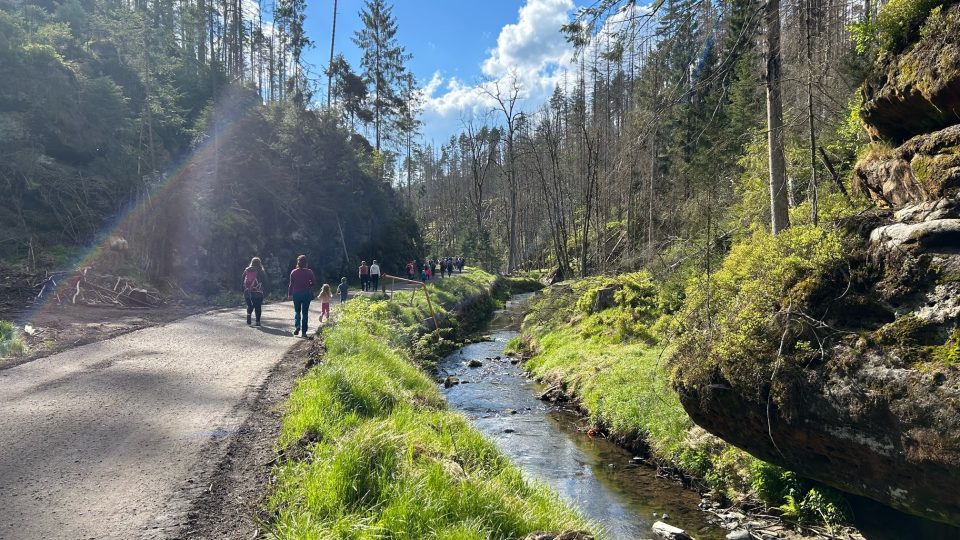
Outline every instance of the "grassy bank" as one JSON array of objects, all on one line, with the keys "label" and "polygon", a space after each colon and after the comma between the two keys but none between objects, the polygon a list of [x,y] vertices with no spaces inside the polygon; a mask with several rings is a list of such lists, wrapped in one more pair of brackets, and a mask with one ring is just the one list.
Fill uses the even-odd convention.
[{"label": "grassy bank", "polygon": [[[358,298],[344,305],[335,324],[322,330],[327,351],[318,364],[298,383],[288,403],[279,444],[284,460],[275,468],[277,482],[268,505],[275,518],[270,525],[270,536],[278,538],[520,538],[533,531],[585,528],[585,521],[543,486],[525,482],[518,469],[460,415],[448,411],[436,384],[416,364],[415,351],[425,347],[423,338],[416,339],[428,311],[421,292],[412,298],[406,292],[391,300]],[[448,332],[456,331],[451,310],[466,303],[490,303],[494,277],[476,270],[431,284],[435,306],[450,323]]]},{"label": "grassy bank", "polygon": [[648,454],[656,462],[677,471],[696,487],[727,503],[761,504],[797,521],[836,522],[844,520],[843,503],[834,492],[798,478],[795,474],[759,460],[698,428],[685,412],[672,385],[672,369],[668,364],[680,331],[679,322],[692,287],[685,294],[675,286],[655,283],[647,273],[640,272],[613,277],[595,277],[558,284],[536,297],[523,326],[521,338],[511,347],[528,358],[523,367],[579,404],[592,422],[621,443]]}]

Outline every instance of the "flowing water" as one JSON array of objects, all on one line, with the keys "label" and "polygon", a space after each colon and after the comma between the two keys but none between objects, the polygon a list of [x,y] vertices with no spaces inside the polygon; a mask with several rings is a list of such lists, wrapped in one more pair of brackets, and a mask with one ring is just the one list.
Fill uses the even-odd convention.
[{"label": "flowing water", "polygon": [[[522,369],[512,364],[503,352],[507,341],[517,334],[527,295],[519,295],[497,314],[491,325],[491,341],[468,345],[448,356],[440,365],[440,372],[460,378],[461,383],[446,390],[446,397],[451,407],[466,415],[474,426],[495,442],[528,476],[545,482],[580,510],[585,517],[601,526],[607,538],[617,539],[653,538],[651,526],[658,519],[682,528],[700,540],[718,540],[724,538],[725,531],[710,524],[698,508],[699,496],[671,481],[657,477],[654,470],[638,463],[629,452],[609,441],[588,436],[583,421],[573,412],[539,400],[543,387],[526,377]],[[472,358],[484,364],[473,369],[466,365]]]}]

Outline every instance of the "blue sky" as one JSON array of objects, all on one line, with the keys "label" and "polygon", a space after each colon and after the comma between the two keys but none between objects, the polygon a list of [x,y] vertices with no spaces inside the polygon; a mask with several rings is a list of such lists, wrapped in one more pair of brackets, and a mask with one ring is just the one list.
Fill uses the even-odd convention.
[{"label": "blue sky", "polygon": [[[560,79],[572,51],[558,30],[574,13],[574,0],[394,0],[393,12],[398,24],[398,40],[414,58],[407,64],[425,90],[423,138],[425,142],[442,142],[460,129],[463,119],[470,116],[481,117],[491,109],[490,99],[481,90],[482,85],[515,77],[521,83],[524,108],[536,108]],[[322,73],[329,59],[332,0],[311,0],[307,6],[306,31],[315,44],[305,57],[316,73]],[[363,4],[363,0],[340,0],[338,7],[336,47],[357,70],[360,56],[352,37],[360,25],[358,13]]]}]

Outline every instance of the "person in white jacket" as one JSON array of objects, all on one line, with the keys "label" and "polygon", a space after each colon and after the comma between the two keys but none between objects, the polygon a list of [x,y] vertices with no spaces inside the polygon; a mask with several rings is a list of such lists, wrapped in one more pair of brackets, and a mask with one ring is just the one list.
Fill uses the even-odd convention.
[{"label": "person in white jacket", "polygon": [[379,265],[377,260],[373,260],[369,270],[371,285],[372,290],[375,291],[379,290],[379,283],[381,272]]}]

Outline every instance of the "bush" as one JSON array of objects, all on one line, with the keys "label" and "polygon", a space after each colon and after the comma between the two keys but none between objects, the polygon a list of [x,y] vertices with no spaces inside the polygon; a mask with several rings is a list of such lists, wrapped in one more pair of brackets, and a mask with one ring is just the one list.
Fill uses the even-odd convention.
[{"label": "bush", "polygon": [[[728,381],[743,381],[743,388],[756,388],[758,399],[764,390],[758,381],[767,380],[779,350],[788,310],[802,310],[818,283],[834,273],[843,262],[843,242],[838,232],[811,226],[795,226],[775,236],[765,231],[757,231],[750,239],[734,246],[719,270],[707,280],[706,276],[692,282],[686,293],[687,301],[679,318],[684,331],[679,340],[674,362],[677,367],[677,376],[689,385],[710,384],[715,370]],[[793,342],[785,344],[789,351]]]},{"label": "bush", "polygon": [[928,16],[936,10],[941,10],[944,6],[954,3],[950,0],[891,0],[882,6],[875,18],[852,25],[853,36],[858,52],[865,53],[875,48],[881,54],[899,54],[919,38],[921,29]]},{"label": "bush", "polygon": [[15,356],[25,353],[26,347],[21,336],[14,325],[7,321],[0,321],[0,357]]}]

